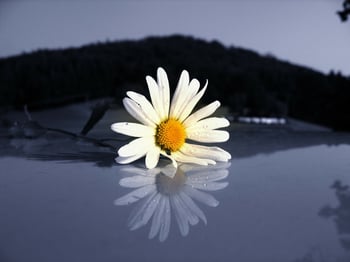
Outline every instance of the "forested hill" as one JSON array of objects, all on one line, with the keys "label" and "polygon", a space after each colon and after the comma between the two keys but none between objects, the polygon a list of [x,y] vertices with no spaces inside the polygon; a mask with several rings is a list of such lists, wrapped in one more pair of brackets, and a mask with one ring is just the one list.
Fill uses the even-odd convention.
[{"label": "forested hill", "polygon": [[215,41],[208,42],[190,37],[175,35],[167,37],[152,37],[137,41],[120,41],[94,44],[81,47],[58,50],[42,50],[0,60],[0,106],[22,108],[24,104],[33,109],[82,99],[109,96],[115,97],[117,102],[121,102],[127,90],[134,90],[142,92],[146,91],[145,74],[156,76],[156,67],[163,66],[168,74],[173,89],[181,72],[184,68],[189,71],[191,78],[196,77],[204,84],[205,80],[209,79],[209,87],[204,98],[206,103],[217,99],[230,108],[233,114],[261,116],[289,116],[332,127],[337,130],[350,130],[350,78],[334,73],[326,75],[304,67],[281,61],[271,56],[263,56],[245,49],[233,47],[228,48]]}]

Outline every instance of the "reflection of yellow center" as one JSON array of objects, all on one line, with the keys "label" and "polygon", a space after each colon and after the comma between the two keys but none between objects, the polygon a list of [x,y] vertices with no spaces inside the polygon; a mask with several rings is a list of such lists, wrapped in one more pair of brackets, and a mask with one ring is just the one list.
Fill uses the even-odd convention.
[{"label": "reflection of yellow center", "polygon": [[186,135],[185,129],[183,125],[178,120],[171,118],[162,122],[157,126],[156,133],[156,144],[161,147],[161,149],[166,151],[167,153],[174,152],[180,149],[183,144],[185,143]]},{"label": "reflection of yellow center", "polygon": [[186,182],[187,178],[183,170],[179,167],[176,172],[175,176],[172,178],[168,177],[168,176],[161,173],[156,176],[156,184],[158,192],[162,193],[164,195],[173,195],[178,193],[184,185]]}]

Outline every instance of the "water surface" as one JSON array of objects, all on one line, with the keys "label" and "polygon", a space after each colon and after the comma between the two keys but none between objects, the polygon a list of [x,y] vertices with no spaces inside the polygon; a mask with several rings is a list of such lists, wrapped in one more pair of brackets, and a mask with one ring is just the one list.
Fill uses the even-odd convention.
[{"label": "water surface", "polygon": [[[1,210],[0,261],[33,261],[40,262],[53,261],[261,261],[350,261],[350,189],[350,135],[330,132],[295,132],[277,129],[243,129],[234,126],[231,131],[231,140],[222,146],[233,155],[231,162],[213,167],[183,166],[176,174],[166,169],[167,161],[162,161],[162,167],[150,172],[144,169],[143,160],[131,165],[121,166],[114,162],[115,152],[109,148],[94,145],[88,142],[58,134],[49,133],[33,139],[21,138],[2,138],[0,165],[0,204]],[[124,142],[114,142],[113,146],[119,147]]]}]

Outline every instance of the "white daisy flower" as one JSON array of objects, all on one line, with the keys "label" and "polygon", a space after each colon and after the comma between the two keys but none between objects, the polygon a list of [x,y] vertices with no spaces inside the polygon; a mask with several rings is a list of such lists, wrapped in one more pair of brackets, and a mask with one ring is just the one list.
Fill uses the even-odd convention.
[{"label": "white daisy flower", "polygon": [[112,124],[111,129],[116,132],[137,138],[122,147],[117,151],[119,155],[116,159],[117,163],[124,164],[130,163],[145,156],[145,161],[146,167],[150,169],[155,167],[159,160],[160,155],[170,158],[176,167],[176,162],[193,163],[202,165],[215,164],[217,160],[226,162],[232,157],[229,153],[218,147],[198,145],[190,143],[189,140],[205,143],[224,142],[229,139],[229,132],[217,129],[229,126],[229,122],[226,118],[220,117],[207,117],[213,114],[220,105],[220,101],[215,101],[191,114],[192,111],[206,91],[207,84],[200,90],[200,83],[196,78],[190,81],[188,72],[185,69],[181,74],[177,87],[170,103],[170,93],[169,84],[166,72],[162,68],[158,68],[157,73],[157,83],[152,77],[148,76],[146,78],[151,99],[150,103],[145,96],[131,91],[127,92],[127,97],[123,99],[123,103],[126,109],[139,123],[121,122]]},{"label": "white daisy flower", "polygon": [[[207,219],[204,213],[196,203],[196,201],[211,207],[217,207],[220,203],[212,195],[203,191],[213,191],[220,190],[226,187],[228,182],[219,181],[225,179],[228,175],[229,162],[224,164],[206,168],[185,164],[180,165],[176,170],[171,164],[163,168],[157,168],[149,170],[133,167],[127,167],[122,170],[124,177],[118,182],[121,186],[134,189],[133,191],[115,200],[115,205],[121,206],[138,202],[129,218],[128,224],[129,230],[135,230],[144,226],[149,222],[151,223],[149,235],[150,240],[158,235],[159,241],[165,241],[170,233],[171,219],[173,214],[182,236],[187,236],[189,233],[190,225],[195,226],[201,219],[204,224],[207,224]],[[171,175],[173,169],[177,172]]]}]

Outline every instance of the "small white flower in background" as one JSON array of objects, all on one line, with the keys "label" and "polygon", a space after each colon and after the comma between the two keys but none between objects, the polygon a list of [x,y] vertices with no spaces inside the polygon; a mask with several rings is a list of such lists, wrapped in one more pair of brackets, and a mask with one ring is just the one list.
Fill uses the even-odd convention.
[{"label": "small white flower in background", "polygon": [[132,212],[128,222],[128,227],[132,230],[138,229],[150,223],[149,239],[155,238],[158,234],[159,241],[165,241],[170,233],[171,221],[173,215],[182,236],[188,236],[191,225],[197,225],[201,219],[204,224],[208,223],[205,215],[196,202],[212,207],[217,207],[220,203],[207,191],[215,191],[223,189],[229,184],[224,180],[229,174],[228,169],[231,163],[223,163],[220,165],[212,166],[208,168],[196,165],[181,164],[176,170],[171,164],[161,168],[157,168],[149,170],[133,167],[126,167],[121,170],[123,178],[118,183],[123,187],[134,189],[125,195],[115,200],[115,205],[120,206],[138,203]]},{"label": "small white flower in background", "polygon": [[111,129],[116,132],[137,138],[125,145],[118,150],[119,155],[115,160],[121,164],[128,164],[144,156],[146,167],[150,169],[155,167],[159,160],[160,155],[170,158],[176,167],[176,162],[193,163],[201,165],[216,164],[216,160],[226,162],[232,157],[229,153],[218,147],[200,145],[189,143],[189,140],[205,143],[224,142],[229,139],[229,132],[217,129],[229,126],[229,122],[226,118],[220,117],[207,117],[213,114],[220,105],[220,101],[215,101],[191,114],[192,111],[206,91],[207,84],[200,90],[200,83],[196,78],[190,81],[188,72],[184,70],[181,74],[177,87],[170,103],[170,93],[169,84],[166,72],[162,68],[158,68],[157,73],[157,83],[151,76],[146,77],[152,104],[142,95],[131,91],[127,92],[127,97],[123,99],[123,103],[127,111],[137,120],[142,123],[121,122],[112,124]]}]

